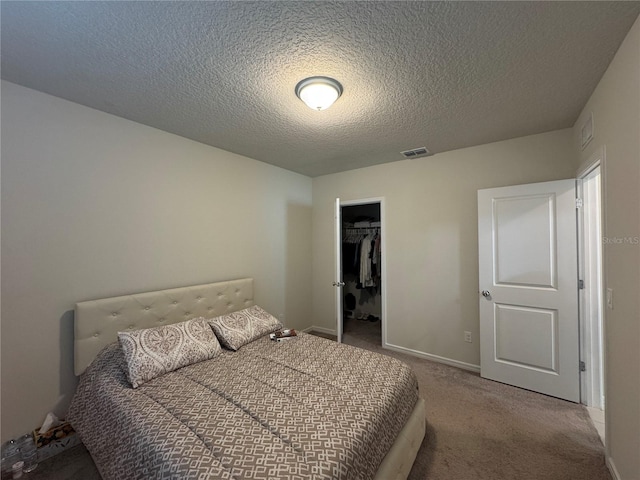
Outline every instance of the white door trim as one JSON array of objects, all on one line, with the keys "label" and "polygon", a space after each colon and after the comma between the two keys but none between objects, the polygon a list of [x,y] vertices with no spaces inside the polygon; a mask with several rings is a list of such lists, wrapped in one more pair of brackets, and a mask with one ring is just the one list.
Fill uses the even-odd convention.
[{"label": "white door trim", "polygon": [[[381,245],[381,282],[382,286],[381,293],[381,323],[382,347],[387,348],[387,268],[386,258],[387,260],[386,249],[387,239],[386,230],[385,197],[374,197],[369,198],[350,200],[340,200],[340,207],[378,203],[380,206],[380,233],[382,238]],[[336,328],[338,332],[342,332],[342,319],[338,319],[340,323],[337,323]]]},{"label": "white door trim", "polygon": [[[604,287],[604,248],[600,247],[600,252],[594,252],[600,255],[599,280],[595,272],[588,278],[590,271],[586,256],[588,255],[586,242],[588,233],[584,228],[588,226],[584,218],[592,208],[599,208],[585,198],[582,213],[578,216],[579,224],[579,277],[585,281],[586,288],[581,291],[579,316],[580,322],[581,361],[585,362],[586,370],[581,377],[581,393],[582,403],[588,406],[604,409],[604,394],[606,386],[605,324]],[[577,175],[578,181],[579,194],[582,199],[584,180],[598,168],[600,172],[600,237],[605,238],[604,203],[605,147],[599,147],[580,168]],[[601,302],[599,323],[590,313],[590,305],[594,305],[593,296],[599,294]],[[595,292],[591,287],[594,283],[599,283]],[[602,376],[602,384],[598,379]]]}]

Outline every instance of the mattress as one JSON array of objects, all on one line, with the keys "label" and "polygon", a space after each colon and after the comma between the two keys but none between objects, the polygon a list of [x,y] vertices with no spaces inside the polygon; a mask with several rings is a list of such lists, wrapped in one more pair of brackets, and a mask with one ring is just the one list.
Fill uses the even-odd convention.
[{"label": "mattress", "polygon": [[133,389],[127,381],[125,360],[117,342],[106,347],[81,377],[68,417],[92,456],[104,479],[298,479],[372,479],[418,401],[417,379],[409,367],[397,359],[301,333],[298,338],[277,343],[264,336],[235,352],[227,351],[213,359],[191,365],[164,375]]}]

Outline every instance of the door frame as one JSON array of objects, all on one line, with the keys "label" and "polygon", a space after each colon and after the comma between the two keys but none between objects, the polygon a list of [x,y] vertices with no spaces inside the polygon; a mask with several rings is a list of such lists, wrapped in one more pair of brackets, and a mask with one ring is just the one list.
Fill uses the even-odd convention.
[{"label": "door frame", "polygon": [[[381,244],[381,325],[382,347],[386,347],[387,343],[387,278],[386,247],[387,241],[386,228],[385,197],[372,197],[363,199],[345,200],[339,199],[340,210],[344,207],[378,203],[380,207],[380,234],[382,239]],[[337,315],[336,324],[336,330],[338,341],[342,342],[343,322],[342,315]],[[342,240],[342,235],[341,214],[340,217],[340,226],[336,221],[336,239]],[[343,282],[343,275],[340,269],[340,274],[337,282]],[[336,298],[336,302],[342,309],[342,299]],[[336,248],[334,255],[341,254],[341,249]],[[342,266],[342,258],[336,259],[336,263],[338,260]]]},{"label": "door frame", "polygon": [[[580,385],[581,391],[581,403],[600,409],[605,410],[606,374],[606,341],[604,276],[605,250],[601,244],[599,272],[599,278],[587,278],[585,239],[587,235],[584,218],[586,210],[599,207],[600,227],[600,235],[603,240],[605,236],[605,211],[604,207],[605,195],[605,146],[597,149],[579,169],[576,177],[579,198],[583,198],[583,180],[599,167],[600,173],[600,206],[592,205],[585,201],[578,215],[578,258],[579,278],[587,283],[595,281],[600,284],[596,287],[599,292],[601,301],[599,319],[593,320],[593,317],[588,315],[589,311],[588,306],[592,301],[593,289],[587,288],[580,290],[579,307],[580,342],[581,347],[580,360],[585,363],[586,369],[582,372]],[[595,338],[599,330],[601,342]],[[601,376],[601,383],[597,378]]]}]

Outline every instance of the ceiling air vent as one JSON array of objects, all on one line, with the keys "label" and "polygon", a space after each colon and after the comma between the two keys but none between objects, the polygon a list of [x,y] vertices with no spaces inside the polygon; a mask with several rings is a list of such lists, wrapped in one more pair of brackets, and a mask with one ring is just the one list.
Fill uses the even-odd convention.
[{"label": "ceiling air vent", "polygon": [[413,149],[409,150],[403,151],[400,153],[407,158],[412,158],[431,155],[431,152],[425,147],[421,147]]}]

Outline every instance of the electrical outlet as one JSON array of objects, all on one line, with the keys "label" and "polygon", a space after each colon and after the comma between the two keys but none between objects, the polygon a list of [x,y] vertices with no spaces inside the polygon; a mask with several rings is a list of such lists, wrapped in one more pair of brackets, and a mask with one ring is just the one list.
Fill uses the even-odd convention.
[{"label": "electrical outlet", "polygon": [[472,343],[472,335],[470,331],[465,331],[464,334],[464,341],[470,343]]},{"label": "electrical outlet", "polygon": [[608,288],[606,290],[606,302],[607,306],[609,309],[613,309],[613,289],[609,288]]}]

